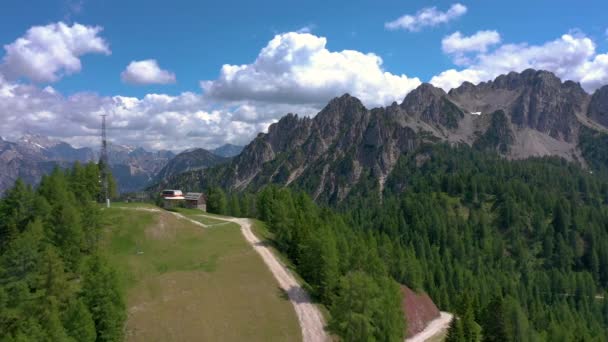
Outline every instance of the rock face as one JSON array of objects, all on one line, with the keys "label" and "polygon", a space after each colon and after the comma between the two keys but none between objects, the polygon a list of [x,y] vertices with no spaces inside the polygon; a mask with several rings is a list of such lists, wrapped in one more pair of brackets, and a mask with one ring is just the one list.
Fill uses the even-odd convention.
[{"label": "rock face", "polygon": [[590,100],[588,111],[588,116],[597,122],[603,125],[608,127],[608,84],[595,91]]},{"label": "rock face", "polygon": [[198,171],[170,180],[191,189],[201,189],[211,182],[222,184],[229,189],[253,191],[269,183],[291,186],[304,190],[320,202],[339,203],[358,187],[383,189],[385,179],[390,174],[401,155],[417,149],[423,144],[439,142],[468,145],[478,149],[495,151],[508,158],[519,159],[534,156],[554,155],[586,165],[579,146],[579,137],[582,127],[603,131],[608,123],[608,87],[603,87],[590,97],[577,83],[570,81],[563,82],[553,74],[545,71],[526,70],[521,73],[513,72],[476,85],[467,82],[447,93],[429,84],[423,84],[408,94],[401,104],[394,103],[388,107],[368,109],[357,99],[347,94],[332,100],[313,118],[302,118],[290,113],[271,126],[266,134],[260,134],[236,157],[227,165],[204,171]]},{"label": "rock face", "polygon": [[183,172],[202,169],[230,161],[229,158],[220,157],[202,148],[197,148],[180,153],[168,162],[155,176],[155,181],[162,182],[170,177]]},{"label": "rock face", "polygon": [[411,337],[424,330],[429,323],[440,316],[440,311],[431,299],[426,293],[417,293],[406,286],[401,285],[401,289],[403,296],[402,308],[407,320],[407,326],[406,337]]},{"label": "rock face", "polygon": [[[0,194],[12,186],[17,178],[22,178],[27,184],[36,184],[44,174],[50,173],[55,166],[68,167],[77,161],[83,163],[91,161],[97,161],[98,157],[96,151],[88,147],[76,148],[67,143],[51,139],[38,135],[26,135],[15,142],[11,142],[0,139]],[[111,145],[109,151],[110,165],[120,192],[129,192],[143,189],[174,155],[171,151],[164,151],[150,152],[140,148],[134,148],[118,145]]]}]

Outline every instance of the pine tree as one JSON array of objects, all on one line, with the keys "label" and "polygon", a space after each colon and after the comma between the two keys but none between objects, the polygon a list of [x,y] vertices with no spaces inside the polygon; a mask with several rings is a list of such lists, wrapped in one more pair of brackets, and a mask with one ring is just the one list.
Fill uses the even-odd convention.
[{"label": "pine tree", "polygon": [[485,309],[483,316],[483,323],[482,327],[483,331],[483,340],[489,342],[506,342],[511,341],[509,333],[507,330],[507,323],[506,310],[503,299],[500,297],[496,297],[488,305]]},{"label": "pine tree", "polygon": [[63,320],[63,324],[68,335],[76,341],[81,341],[85,342],[90,341],[92,342],[96,340],[96,336],[95,325],[91,314],[81,299],[73,299],[69,304],[67,309],[64,314]]},{"label": "pine tree", "polygon": [[445,342],[463,342],[467,341],[465,337],[464,330],[462,324],[462,323],[457,317],[453,318],[448,329],[448,332],[446,337]]},{"label": "pine tree", "polygon": [[35,212],[34,201],[34,195],[31,189],[19,178],[12,188],[7,191],[4,197],[0,202],[0,252],[20,233],[32,219]]},{"label": "pine tree", "polygon": [[122,339],[122,327],[126,317],[125,310],[125,305],[118,287],[117,279],[115,274],[101,257],[97,255],[93,255],[88,262],[82,286],[82,292],[83,300],[92,316],[95,326],[97,337],[96,341],[118,341]]},{"label": "pine tree", "polygon": [[51,227],[50,236],[53,243],[58,249],[70,270],[74,271],[78,269],[82,256],[81,252],[84,248],[84,235],[81,223],[81,216],[77,209],[67,202],[56,205],[51,214]]},{"label": "pine tree", "polygon": [[238,197],[236,193],[231,194],[230,203],[230,215],[236,217],[242,217],[240,202]]},{"label": "pine tree", "polygon": [[24,232],[13,240],[2,255],[0,259],[0,267],[4,272],[2,278],[6,281],[14,282],[19,281],[23,281],[30,288],[35,288],[37,283],[37,272],[39,268],[39,264],[43,260],[40,252],[41,248],[41,242],[43,238],[42,225],[40,221],[36,220],[28,225]]},{"label": "pine tree", "polygon": [[44,341],[70,342],[70,340],[62,324],[60,317],[59,305],[54,297],[43,297],[40,302],[39,307],[41,311],[41,316],[39,320],[45,335]]},{"label": "pine tree", "polygon": [[331,309],[332,317],[329,325],[331,330],[347,341],[369,341],[373,340],[384,341],[402,341],[404,332],[404,318],[401,309],[401,297],[397,286],[384,276],[376,280],[363,272],[357,271],[349,274],[341,278],[338,295]]},{"label": "pine tree", "polygon": [[57,298],[59,304],[62,304],[68,300],[72,295],[72,291],[68,282],[67,277],[64,271],[64,264],[53,246],[48,246],[48,244],[40,254],[41,258],[38,265],[39,279],[39,283],[37,286],[39,289],[44,291],[44,296]]},{"label": "pine tree", "polygon": [[226,196],[224,192],[221,188],[217,187],[213,187],[208,190],[207,207],[208,212],[222,215],[227,213],[227,203]]}]

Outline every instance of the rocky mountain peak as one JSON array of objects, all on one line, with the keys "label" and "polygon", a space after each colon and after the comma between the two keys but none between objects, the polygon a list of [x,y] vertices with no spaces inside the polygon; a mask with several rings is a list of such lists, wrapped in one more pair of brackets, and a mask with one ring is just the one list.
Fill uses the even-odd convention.
[{"label": "rocky mountain peak", "polygon": [[423,83],[407,95],[400,106],[409,116],[427,123],[434,126],[439,126],[449,128],[457,128],[459,120],[463,117],[463,112],[452,102],[448,98],[444,90],[427,83]]},{"label": "rocky mountain peak", "polygon": [[594,120],[603,125],[608,127],[608,84],[595,91],[591,98],[588,109],[587,115]]},{"label": "rocky mountain peak", "polygon": [[362,121],[365,121],[369,114],[367,109],[359,99],[348,94],[344,94],[331,100],[317,115],[314,119],[314,123],[322,138],[327,141],[331,140],[337,136],[339,132],[347,130],[352,127],[358,127]]},{"label": "rocky mountain peak", "polygon": [[446,95],[445,91],[428,83],[423,83],[415,89],[408,93],[401,104],[402,108],[406,109],[420,106],[427,102],[434,101]]},{"label": "rocky mountain peak", "polygon": [[333,98],[319,113],[317,117],[321,119],[333,119],[337,116],[343,116],[349,118],[357,115],[367,110],[363,104],[358,98],[354,97],[347,93],[339,97]]},{"label": "rocky mountain peak", "polygon": [[43,149],[55,146],[60,143],[59,141],[52,139],[48,137],[36,134],[25,134],[16,142],[23,146],[27,146],[38,149]]},{"label": "rocky mountain peak", "polygon": [[459,86],[459,87],[451,89],[448,93],[448,95],[452,96],[470,92],[474,91],[476,89],[476,85],[470,82],[466,81]]}]

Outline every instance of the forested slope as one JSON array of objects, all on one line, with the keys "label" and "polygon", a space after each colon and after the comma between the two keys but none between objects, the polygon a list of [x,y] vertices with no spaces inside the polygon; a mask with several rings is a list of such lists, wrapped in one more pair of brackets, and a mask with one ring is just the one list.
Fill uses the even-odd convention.
[{"label": "forested slope", "polygon": [[[424,147],[416,153],[402,157],[387,183],[382,201],[374,196],[360,196],[343,205],[348,224],[356,228],[387,235],[398,240],[408,251],[412,251],[424,272],[410,272],[442,309],[451,310],[466,318],[458,321],[452,335],[453,340],[468,340],[478,330],[475,323],[481,324],[483,340],[500,341],[546,340],[551,341],[606,340],[608,335],[608,301],[603,299],[608,283],[608,185],[606,179],[558,158],[548,158],[510,161],[493,154],[483,153],[465,147],[457,148],[440,145],[433,147]],[[372,182],[369,188],[359,190],[362,195],[378,193]]]},{"label": "forested slope", "polygon": [[[608,182],[606,178],[558,158],[536,158],[512,161],[491,152],[483,152],[467,147],[440,145],[422,147],[401,157],[382,191],[371,175],[354,188],[349,199],[337,207],[320,209],[305,194],[274,186],[267,187],[259,194],[233,194],[227,197],[218,187],[211,190],[209,209],[235,215],[256,216],[267,222],[274,234],[277,246],[293,260],[299,272],[311,285],[314,294],[329,307],[332,314],[331,329],[343,337],[368,336],[389,340],[399,340],[398,308],[393,309],[394,281],[428,292],[441,309],[454,312],[459,316],[450,333],[450,341],[606,341],[608,334],[608,301],[604,299],[608,283]],[[374,313],[374,305],[382,306],[383,314]],[[365,298],[380,298],[370,304]]]},{"label": "forested slope", "polygon": [[122,341],[123,323],[126,313],[114,272],[98,252],[98,242],[100,238],[100,210],[95,200],[99,192],[99,170],[97,165],[91,163],[83,167],[77,164],[70,170],[55,169],[50,175],[44,176],[38,188],[34,191],[19,180],[0,202],[0,341]]}]

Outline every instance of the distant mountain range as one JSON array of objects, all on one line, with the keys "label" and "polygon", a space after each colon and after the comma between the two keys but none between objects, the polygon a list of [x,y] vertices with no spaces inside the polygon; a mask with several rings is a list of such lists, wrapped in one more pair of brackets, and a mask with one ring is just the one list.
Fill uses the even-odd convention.
[{"label": "distant mountain range", "polygon": [[[237,156],[229,163],[208,169],[186,172],[168,179],[168,184],[188,190],[199,190],[212,183],[222,185],[228,189],[254,191],[267,184],[273,183],[305,190],[318,201],[336,203],[345,199],[354,187],[363,182],[375,182],[381,191],[401,155],[417,151],[423,145],[436,143],[465,144],[477,149],[495,151],[507,158],[520,159],[536,156],[558,156],[585,166],[608,163],[608,147],[604,147],[608,141],[604,133],[608,124],[608,86],[601,87],[592,95],[587,94],[578,83],[567,81],[563,82],[550,72],[529,69],[519,73],[513,72],[476,85],[466,82],[447,93],[429,84],[423,84],[408,94],[401,104],[395,103],[386,107],[368,109],[358,99],[347,94],[332,100],[313,119],[289,114],[270,127],[268,133],[259,135]],[[420,163],[424,162],[424,155],[420,155]]]},{"label": "distant mountain range", "polygon": [[[51,172],[54,167],[68,167],[77,161],[83,163],[91,161],[97,161],[99,157],[98,151],[88,147],[76,148],[65,142],[38,135],[26,135],[16,141],[12,142],[0,138],[0,194],[12,186],[16,178],[22,178],[26,183],[36,184],[44,174]],[[192,170],[204,167],[216,165],[229,159],[215,155],[203,149],[195,149],[185,153],[185,155],[179,154],[177,159],[173,164],[167,165],[177,154],[166,150],[154,151],[148,151],[142,148],[110,144],[109,149],[109,158],[112,172],[117,181],[118,187],[121,193],[141,190],[154,180],[161,179],[169,175],[175,175],[181,171]],[[224,145],[214,150],[217,154],[230,155],[238,152],[242,147],[234,145]],[[161,177],[156,176],[162,171]]]},{"label": "distant mountain range", "polygon": [[[172,177],[187,171],[191,171],[198,170],[217,165],[228,162],[231,158],[224,157],[201,148],[197,148],[182,152],[169,161],[157,174],[155,178],[155,182],[163,183]],[[230,152],[230,146],[224,150]],[[230,145],[236,147],[238,146]]]}]

